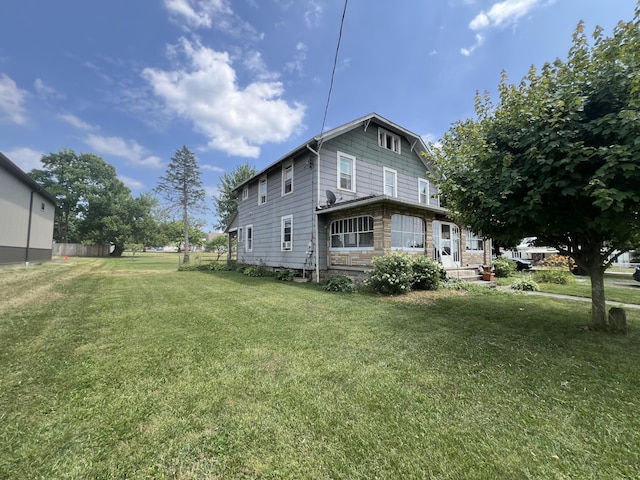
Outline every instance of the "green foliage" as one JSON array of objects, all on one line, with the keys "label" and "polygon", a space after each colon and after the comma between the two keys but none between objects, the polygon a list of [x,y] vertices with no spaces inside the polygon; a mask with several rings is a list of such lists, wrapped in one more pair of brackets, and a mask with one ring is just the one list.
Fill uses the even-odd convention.
[{"label": "green foliage", "polygon": [[511,289],[521,291],[539,291],[540,289],[538,284],[533,280],[529,278],[521,278],[512,283]]},{"label": "green foliage", "polygon": [[601,28],[596,28],[590,45],[581,23],[576,29],[567,60],[547,63],[539,70],[534,67],[519,84],[509,84],[505,73],[499,85],[499,102],[494,105],[488,94],[476,97],[476,118],[457,122],[432,151],[440,188],[457,221],[493,238],[501,244],[512,244],[519,239],[532,236],[570,256],[590,274],[593,283],[592,325],[598,329],[606,324],[603,273],[614,251],[626,251],[640,243],[640,196],[637,189],[640,184],[640,75],[640,3],[631,22],[619,22],[610,37],[605,37]]},{"label": "green foliage", "polygon": [[289,269],[285,269],[283,270],[277,271],[274,275],[275,279],[278,280],[288,282],[292,282],[295,276],[295,272],[293,270]]},{"label": "green foliage", "polygon": [[383,256],[372,258],[373,270],[368,272],[365,284],[373,290],[379,293],[388,294],[403,294],[409,291],[414,280],[412,264],[412,260],[408,255],[401,253],[391,253]]},{"label": "green foliage", "polygon": [[357,291],[357,286],[349,277],[342,275],[333,275],[326,280],[323,285],[323,290],[330,292],[339,292],[352,293]]},{"label": "green foliage", "polygon": [[468,291],[472,290],[472,283],[462,279],[454,278],[449,278],[444,282],[442,283],[441,287],[446,290],[457,290]]},{"label": "green foliage", "polygon": [[126,244],[133,243],[146,244],[148,239],[154,234],[157,226],[151,214],[151,210],[156,202],[152,196],[144,193],[137,197],[132,197],[131,192],[117,176],[115,168],[96,155],[88,153],[76,154],[73,150],[67,149],[56,153],[51,153],[41,158],[43,169],[31,170],[30,176],[57,198],[57,203],[54,224],[54,239],[59,242],[68,243],[113,243],[115,247],[115,254],[120,255],[124,250]]},{"label": "green foliage", "polygon": [[557,284],[561,285],[572,284],[576,282],[574,275],[570,271],[563,269],[550,269],[546,270],[538,270],[533,273],[533,278],[536,282],[541,283],[550,283]]},{"label": "green foliage", "polygon": [[505,258],[498,258],[494,260],[493,265],[496,278],[497,277],[504,278],[512,276],[516,273],[516,264],[512,260]]},{"label": "green foliage", "polygon": [[442,265],[425,256],[419,256],[412,259],[411,265],[413,273],[413,282],[411,288],[415,290],[437,290],[443,280],[446,279],[446,273]]},{"label": "green foliage", "polygon": [[228,239],[226,235],[221,234],[216,236],[209,241],[205,243],[205,252],[214,252],[217,256],[217,261],[224,254],[228,251],[228,247],[227,243]]},{"label": "green foliage", "polygon": [[215,211],[218,221],[216,227],[224,231],[237,209],[237,197],[234,192],[234,189],[257,173],[256,169],[248,164],[238,165],[235,170],[229,173],[224,173],[219,180],[218,189],[219,195],[213,197]]},{"label": "green foliage", "polygon": [[250,265],[243,268],[242,273],[250,277],[266,277],[273,276],[273,272],[272,272],[264,267],[255,265]]},{"label": "green foliage", "polygon": [[185,146],[176,151],[169,164],[165,175],[161,176],[155,191],[164,198],[166,210],[180,215],[183,228],[184,260],[185,264],[189,261],[190,241],[189,229],[190,225],[190,215],[196,212],[202,212],[206,209],[204,202],[206,196],[201,179],[201,173],[195,155]]}]

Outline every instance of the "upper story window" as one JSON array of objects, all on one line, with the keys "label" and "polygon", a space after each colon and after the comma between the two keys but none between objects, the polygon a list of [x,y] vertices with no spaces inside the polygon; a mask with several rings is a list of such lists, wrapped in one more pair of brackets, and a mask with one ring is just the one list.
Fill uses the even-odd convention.
[{"label": "upper story window", "polygon": [[477,234],[472,231],[470,227],[466,227],[466,251],[476,251],[480,252],[484,251],[484,243],[481,234]]},{"label": "upper story window", "polygon": [[434,185],[433,191],[434,190],[429,199],[429,205],[438,207],[443,206],[444,206],[444,201],[442,205],[441,205],[439,189]]},{"label": "upper story window", "polygon": [[284,165],[282,171],[282,196],[287,195],[293,191],[293,162]]},{"label": "upper story window", "polygon": [[343,219],[332,222],[331,227],[331,248],[373,248],[373,239],[374,221],[372,216],[362,216],[359,217]]},{"label": "upper story window", "polygon": [[397,135],[391,133],[379,127],[378,132],[378,136],[379,146],[390,150],[396,153],[401,154],[401,138]]},{"label": "upper story window", "polygon": [[395,170],[385,167],[383,168],[384,186],[384,194],[391,197],[397,197],[397,173]]},{"label": "upper story window", "polygon": [[355,191],[355,182],[356,164],[355,157],[339,152],[337,153],[337,165],[338,177],[337,188],[351,191]]},{"label": "upper story window", "polygon": [[267,202],[267,178],[266,176],[261,178],[259,184],[259,188],[258,201],[259,205],[263,204]]},{"label": "upper story window", "polygon": [[249,193],[248,185],[243,188],[242,195],[242,200],[244,200],[248,199]]},{"label": "upper story window", "polygon": [[425,224],[422,218],[410,216],[394,214],[391,219],[391,245],[392,249],[403,250],[424,250],[425,242]]},{"label": "upper story window", "polygon": [[428,180],[424,179],[418,179],[418,203],[425,205],[429,205],[429,184]]}]

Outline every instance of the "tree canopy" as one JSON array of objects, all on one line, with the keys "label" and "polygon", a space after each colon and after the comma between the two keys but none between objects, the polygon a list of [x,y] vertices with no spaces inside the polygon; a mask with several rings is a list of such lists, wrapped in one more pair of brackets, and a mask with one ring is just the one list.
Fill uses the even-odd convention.
[{"label": "tree canopy", "polygon": [[188,264],[190,247],[189,236],[190,213],[206,211],[204,201],[206,196],[201,179],[201,173],[195,155],[184,145],[181,149],[177,150],[170,162],[165,175],[161,177],[156,190],[163,198],[168,211],[180,212],[183,226],[184,252],[184,262]]},{"label": "tree canopy", "polygon": [[476,96],[476,118],[457,122],[431,150],[439,178],[440,188],[455,219],[502,243],[512,243],[520,238],[536,236],[539,244],[551,245],[570,257],[590,275],[592,283],[592,327],[606,328],[603,273],[616,256],[640,244],[640,22],[640,2],[632,21],[618,23],[610,37],[605,36],[601,27],[596,28],[590,44],[581,22],[575,32],[567,60],[545,64],[539,71],[534,67],[518,85],[510,84],[504,72],[499,87],[499,102],[494,106],[488,94]]},{"label": "tree canopy", "polygon": [[235,170],[229,173],[225,173],[219,178],[218,190],[219,194],[213,197],[215,210],[218,220],[216,227],[222,230],[226,229],[233,215],[237,209],[237,198],[234,193],[234,189],[257,173],[256,169],[248,164],[238,165]]},{"label": "tree canopy", "polygon": [[143,238],[150,227],[150,211],[156,199],[144,194],[136,198],[132,197],[131,192],[117,177],[115,168],[96,155],[89,153],[76,154],[73,150],[66,149],[56,153],[51,153],[42,157],[43,169],[34,169],[29,173],[33,178],[56,197],[58,203],[54,226],[54,240],[66,243],[114,243],[114,255],[120,255],[124,249],[125,244]]}]

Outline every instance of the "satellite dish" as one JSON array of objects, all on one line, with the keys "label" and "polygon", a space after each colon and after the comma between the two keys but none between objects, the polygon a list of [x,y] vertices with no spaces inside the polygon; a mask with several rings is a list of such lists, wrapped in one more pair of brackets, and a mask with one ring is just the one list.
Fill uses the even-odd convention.
[{"label": "satellite dish", "polygon": [[330,190],[326,190],[327,203],[329,207],[330,206],[333,205],[336,201],[336,197],[334,193]]}]

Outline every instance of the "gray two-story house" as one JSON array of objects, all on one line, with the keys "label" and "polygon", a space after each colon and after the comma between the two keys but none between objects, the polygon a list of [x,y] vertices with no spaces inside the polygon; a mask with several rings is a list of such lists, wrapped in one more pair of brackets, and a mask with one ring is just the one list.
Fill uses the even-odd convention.
[{"label": "gray two-story house", "polygon": [[237,260],[242,263],[260,265],[275,269],[295,269],[304,277],[319,281],[329,274],[339,273],[357,277],[371,267],[372,258],[393,251],[402,251],[412,255],[426,255],[442,263],[448,270],[475,269],[480,264],[490,264],[491,254],[488,241],[463,226],[458,226],[449,219],[447,209],[441,206],[437,187],[429,178],[432,168],[426,155],[427,147],[419,136],[377,114],[372,113],[310,139],[237,187],[238,209],[226,231],[232,238],[237,238]]}]

